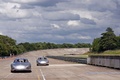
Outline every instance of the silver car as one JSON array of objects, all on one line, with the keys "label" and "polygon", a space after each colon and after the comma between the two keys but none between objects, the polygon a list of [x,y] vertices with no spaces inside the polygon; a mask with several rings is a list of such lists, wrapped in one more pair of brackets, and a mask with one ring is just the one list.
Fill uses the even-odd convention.
[{"label": "silver car", "polygon": [[40,57],[36,60],[37,66],[42,65],[49,65],[49,59],[48,61],[47,57],[41,56],[43,57]]},{"label": "silver car", "polygon": [[31,65],[29,61],[27,60],[29,59],[23,58],[16,58],[11,65],[11,72],[18,71],[27,71],[31,72]]}]

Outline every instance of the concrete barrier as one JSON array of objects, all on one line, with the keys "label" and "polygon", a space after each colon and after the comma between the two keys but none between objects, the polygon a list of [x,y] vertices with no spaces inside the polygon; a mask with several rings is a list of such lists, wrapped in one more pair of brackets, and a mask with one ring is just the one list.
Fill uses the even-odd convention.
[{"label": "concrete barrier", "polygon": [[91,62],[91,58],[89,56],[87,59],[87,64],[90,64]]},{"label": "concrete barrier", "polygon": [[120,56],[116,56],[106,55],[90,55],[87,59],[87,64],[95,65],[98,66],[102,66],[107,67],[120,69]]},{"label": "concrete barrier", "polygon": [[115,61],[115,65],[114,66],[115,68],[119,68],[120,66],[120,61],[119,57],[115,57],[117,58],[113,61]]},{"label": "concrete barrier", "polygon": [[83,64],[87,64],[87,59],[85,58],[74,57],[70,57],[58,56],[46,56],[49,58],[57,59],[67,61],[79,63]]}]

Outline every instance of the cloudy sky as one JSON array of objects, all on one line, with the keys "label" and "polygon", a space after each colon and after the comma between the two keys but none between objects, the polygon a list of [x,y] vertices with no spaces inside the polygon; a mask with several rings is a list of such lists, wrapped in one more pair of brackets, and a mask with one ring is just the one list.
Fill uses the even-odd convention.
[{"label": "cloudy sky", "polygon": [[93,39],[101,36],[101,33],[105,32],[105,31],[107,27],[111,27],[116,35],[120,35],[120,0],[0,0],[0,34],[9,36],[17,41],[17,43],[24,42],[44,42],[63,43],[79,43],[77,42],[84,43],[92,43]]}]

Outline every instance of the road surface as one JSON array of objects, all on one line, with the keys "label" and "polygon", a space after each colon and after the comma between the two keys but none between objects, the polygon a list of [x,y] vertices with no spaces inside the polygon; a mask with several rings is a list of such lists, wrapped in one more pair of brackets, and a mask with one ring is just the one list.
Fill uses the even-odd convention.
[{"label": "road surface", "polygon": [[[71,62],[67,62],[59,60],[51,59],[49,57],[50,65],[48,66],[36,66],[36,60],[38,57],[39,56],[45,55],[49,55],[49,53],[59,54],[63,52],[61,51],[60,52],[57,50],[43,50],[39,51],[34,51],[30,52],[17,56],[18,57],[22,57],[29,58],[27,59],[31,62],[32,66],[32,71],[31,73],[27,72],[23,72],[11,73],[10,70],[10,65],[13,61],[15,57],[11,58],[4,59],[0,60],[0,80],[120,80],[120,71],[116,69],[114,69],[103,67],[99,67],[83,64],[79,64]],[[64,54],[64,49],[63,51]]]}]

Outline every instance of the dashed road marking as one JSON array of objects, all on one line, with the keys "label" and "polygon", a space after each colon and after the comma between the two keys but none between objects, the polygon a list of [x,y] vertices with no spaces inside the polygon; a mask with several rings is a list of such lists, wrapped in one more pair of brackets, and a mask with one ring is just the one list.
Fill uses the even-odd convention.
[{"label": "dashed road marking", "polygon": [[43,78],[43,80],[46,80],[44,75],[41,69],[39,69]]}]

